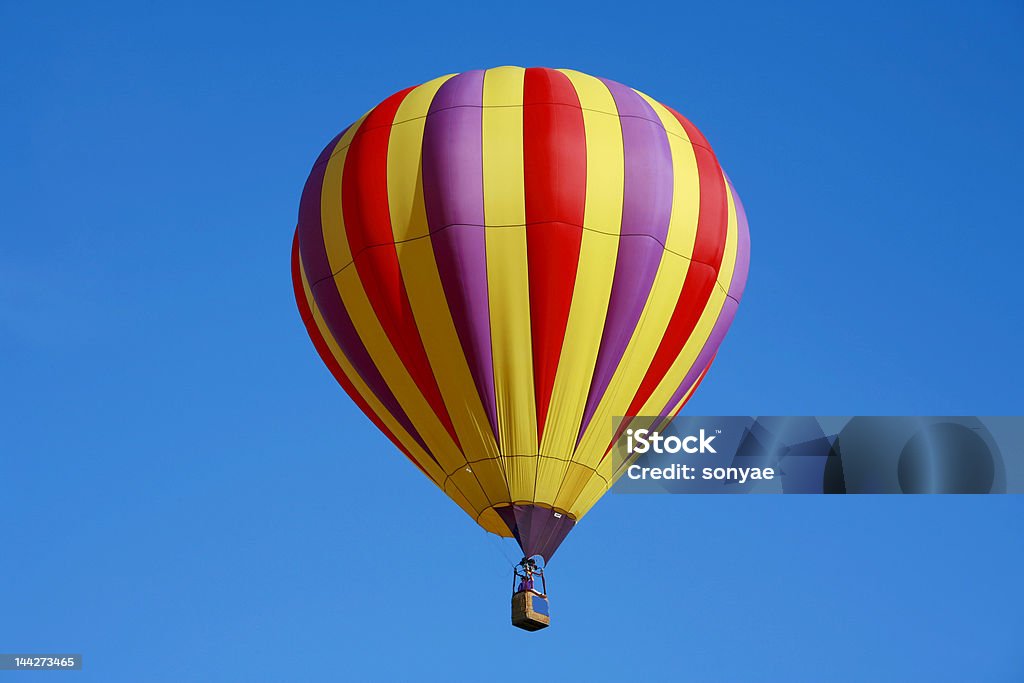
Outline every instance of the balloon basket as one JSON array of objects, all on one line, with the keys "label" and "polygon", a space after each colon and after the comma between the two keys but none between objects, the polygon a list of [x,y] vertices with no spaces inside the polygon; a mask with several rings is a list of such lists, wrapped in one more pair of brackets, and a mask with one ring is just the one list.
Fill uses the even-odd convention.
[{"label": "balloon basket", "polygon": [[548,600],[530,591],[516,592],[512,597],[512,625],[528,631],[536,631],[548,627],[550,623]]}]

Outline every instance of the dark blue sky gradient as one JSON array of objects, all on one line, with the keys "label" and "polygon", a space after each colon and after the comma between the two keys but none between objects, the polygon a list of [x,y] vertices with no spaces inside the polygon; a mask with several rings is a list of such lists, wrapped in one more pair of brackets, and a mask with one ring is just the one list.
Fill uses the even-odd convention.
[{"label": "dark blue sky gradient", "polygon": [[553,628],[529,635],[508,626],[509,545],[488,537],[393,450],[336,386],[305,337],[289,291],[288,256],[301,186],[317,153],[334,134],[388,94],[440,74],[503,64],[566,66],[625,82],[679,109],[704,131],[742,196],[752,225],[752,265],[746,297],[712,371],[687,410],[693,414],[1019,414],[1024,412],[1020,288],[1024,10],[1018,1],[966,3],[624,3],[299,3],[0,4],[0,651],[72,651],[86,656],[79,681],[563,680],[824,681],[1018,681],[1024,679],[1024,498],[894,498],[609,496],[578,526],[551,565]]}]

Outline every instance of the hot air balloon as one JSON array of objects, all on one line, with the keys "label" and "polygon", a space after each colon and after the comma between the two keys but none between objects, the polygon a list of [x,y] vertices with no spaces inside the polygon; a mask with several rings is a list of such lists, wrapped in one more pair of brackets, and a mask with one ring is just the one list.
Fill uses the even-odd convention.
[{"label": "hot air balloon", "polygon": [[744,288],[749,262],[749,236],[743,207],[704,136],[682,115],[642,93],[615,82],[564,69],[503,67],[444,76],[389,96],[333,139],[316,159],[302,193],[292,256],[293,285],[300,314],[321,358],[353,401],[415,466],[487,532],[517,539],[526,560],[539,556],[546,564],[572,529],[612,484],[613,417],[676,415],[703,379],[734,317]]}]

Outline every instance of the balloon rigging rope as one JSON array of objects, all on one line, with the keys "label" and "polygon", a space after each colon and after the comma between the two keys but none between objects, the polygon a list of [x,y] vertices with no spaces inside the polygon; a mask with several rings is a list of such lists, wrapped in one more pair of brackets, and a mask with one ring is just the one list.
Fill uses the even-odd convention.
[{"label": "balloon rigging rope", "polygon": [[518,562],[512,560],[506,552],[502,542],[502,537],[488,533],[489,536],[492,536],[493,541],[503,557],[509,565],[513,569],[517,566]]}]

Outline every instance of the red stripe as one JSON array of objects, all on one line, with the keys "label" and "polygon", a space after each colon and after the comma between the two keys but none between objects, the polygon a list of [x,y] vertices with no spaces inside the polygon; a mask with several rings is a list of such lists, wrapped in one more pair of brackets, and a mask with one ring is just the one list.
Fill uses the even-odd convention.
[{"label": "red stripe", "polygon": [[354,136],[348,151],[342,175],[342,207],[346,233],[357,271],[368,299],[385,333],[414,382],[457,446],[459,441],[442,398],[416,325],[402,277],[391,224],[387,186],[387,158],[391,127],[400,104],[412,87],[388,97],[370,113]]},{"label": "red stripe", "polygon": [[728,225],[727,190],[722,170],[708,142],[701,132],[687,119],[673,109],[666,107],[682,125],[694,147],[697,163],[700,186],[700,209],[697,238],[694,248],[693,259],[714,267],[717,276],[724,254]]},{"label": "red stripe", "polygon": [[382,421],[363,398],[349,379],[332,353],[325,339],[317,326],[302,285],[298,243],[298,231],[293,239],[291,258],[291,271],[294,294],[301,318],[308,334],[322,360],[336,380],[350,398],[381,432],[414,464],[429,477],[426,471]]},{"label": "red stripe", "polygon": [[581,245],[586,191],[586,147],[583,115],[577,94],[568,77],[556,70],[529,67],[525,72],[523,120],[525,205],[534,379],[539,441],[542,437],[570,311]]},{"label": "red stripe", "polygon": [[699,177],[699,209],[696,236],[692,259],[683,287],[661,343],[627,411],[627,415],[633,415],[640,410],[664,378],[693,332],[708,303],[716,282],[723,258],[728,228],[728,210],[725,180],[718,162],[703,136],[695,126],[669,107],[670,112],[679,120],[693,144]]}]

